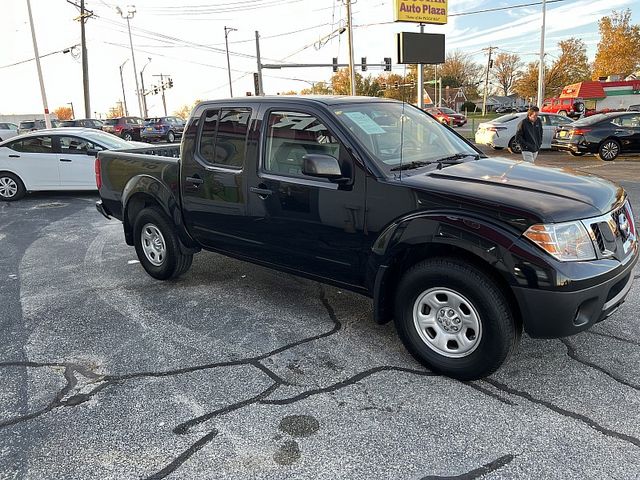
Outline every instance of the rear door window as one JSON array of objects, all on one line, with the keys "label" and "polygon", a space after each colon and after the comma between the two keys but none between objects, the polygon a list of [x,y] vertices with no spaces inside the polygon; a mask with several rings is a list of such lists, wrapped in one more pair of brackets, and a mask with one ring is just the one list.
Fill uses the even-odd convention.
[{"label": "rear door window", "polygon": [[239,108],[227,109],[209,109],[203,114],[202,125],[198,148],[198,158],[207,165],[240,169],[244,164],[245,158],[246,142],[251,116],[251,110]]},{"label": "rear door window", "polygon": [[48,136],[40,136],[36,137],[26,138],[8,145],[12,149],[19,152],[28,153],[53,153],[52,142],[52,137]]}]

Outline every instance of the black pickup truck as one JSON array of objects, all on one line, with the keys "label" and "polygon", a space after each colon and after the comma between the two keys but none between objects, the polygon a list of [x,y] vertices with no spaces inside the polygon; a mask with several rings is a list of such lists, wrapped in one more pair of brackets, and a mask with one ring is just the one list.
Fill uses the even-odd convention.
[{"label": "black pickup truck", "polygon": [[577,333],[606,318],[622,304],[631,287],[638,251],[635,226],[629,201],[623,188],[599,177],[499,158],[488,158],[453,130],[411,105],[384,99],[352,97],[252,97],[199,103],[190,117],[180,146],[166,147],[162,153],[151,150],[102,151],[96,161],[96,174],[101,200],[96,207],[105,217],[121,219],[127,244],[134,246],[143,268],[156,279],[174,278],[189,270],[194,252],[205,249],[348,289],[372,297],[374,321],[383,323],[393,319],[406,348],[430,369],[461,379],[476,379],[494,372],[516,347],[523,329],[532,337],[554,338]]}]

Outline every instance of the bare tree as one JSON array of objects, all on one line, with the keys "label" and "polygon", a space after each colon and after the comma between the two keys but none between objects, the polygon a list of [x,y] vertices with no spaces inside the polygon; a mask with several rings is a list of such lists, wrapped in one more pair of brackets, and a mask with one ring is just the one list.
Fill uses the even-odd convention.
[{"label": "bare tree", "polygon": [[493,78],[500,87],[505,97],[511,93],[516,81],[520,75],[520,71],[524,65],[519,55],[517,54],[499,53],[496,57],[493,63],[493,67],[491,71]]}]

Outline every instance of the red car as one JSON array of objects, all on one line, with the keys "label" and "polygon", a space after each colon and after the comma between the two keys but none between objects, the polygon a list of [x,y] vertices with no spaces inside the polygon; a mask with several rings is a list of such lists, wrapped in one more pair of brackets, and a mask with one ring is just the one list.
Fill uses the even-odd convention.
[{"label": "red car", "polygon": [[579,98],[546,98],[541,108],[541,112],[554,113],[566,116],[573,118],[577,118],[581,116],[585,110],[585,104],[583,100]]},{"label": "red car", "polygon": [[122,117],[105,120],[102,126],[102,130],[120,137],[127,141],[136,140],[141,140],[141,131],[144,122],[142,118],[136,117]]},{"label": "red car", "polygon": [[460,127],[466,124],[467,120],[466,116],[446,107],[435,107],[426,109],[426,112],[433,116],[442,123],[447,125]]}]

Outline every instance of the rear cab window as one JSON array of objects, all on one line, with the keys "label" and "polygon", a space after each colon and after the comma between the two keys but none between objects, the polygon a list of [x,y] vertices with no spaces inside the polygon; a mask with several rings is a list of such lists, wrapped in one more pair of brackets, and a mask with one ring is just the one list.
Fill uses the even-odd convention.
[{"label": "rear cab window", "polygon": [[250,108],[239,107],[241,108],[217,108],[205,110],[201,118],[201,129],[197,147],[197,159],[206,166],[229,168],[239,171],[244,166],[246,153],[246,144],[252,112]]}]

